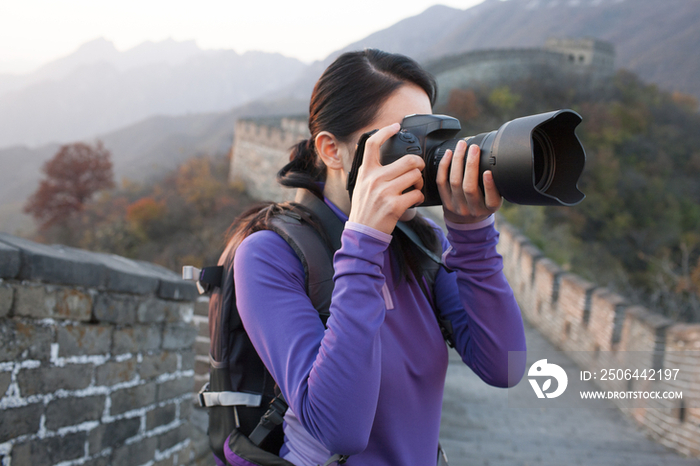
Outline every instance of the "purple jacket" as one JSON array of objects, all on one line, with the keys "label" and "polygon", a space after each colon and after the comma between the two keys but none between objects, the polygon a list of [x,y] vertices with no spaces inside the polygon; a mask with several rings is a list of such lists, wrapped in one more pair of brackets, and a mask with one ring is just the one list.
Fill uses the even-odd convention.
[{"label": "purple jacket", "polygon": [[[305,292],[305,278],[302,264],[289,245],[273,231],[259,231],[246,238],[236,250],[234,268],[238,309],[245,327],[259,355],[279,385],[290,407],[285,417],[285,446],[280,454],[295,465],[321,465],[334,453],[351,455],[347,465],[435,465],[445,376],[448,362],[447,349],[429,301],[415,281],[397,280],[397,267],[388,247],[391,236],[365,226],[347,222],[342,236],[342,246],[334,256],[335,285],[326,329]],[[508,351],[525,351],[525,340],[520,311],[502,271],[502,258],[496,251],[498,236],[491,218],[475,229],[459,230],[460,225],[448,225],[448,238],[436,227],[442,241],[445,265],[456,273],[439,270],[433,290],[437,307],[453,324],[457,351],[467,365],[489,385],[508,387]],[[511,385],[519,380],[525,369],[525,359],[511,367]],[[342,221],[348,218],[331,204]]]}]

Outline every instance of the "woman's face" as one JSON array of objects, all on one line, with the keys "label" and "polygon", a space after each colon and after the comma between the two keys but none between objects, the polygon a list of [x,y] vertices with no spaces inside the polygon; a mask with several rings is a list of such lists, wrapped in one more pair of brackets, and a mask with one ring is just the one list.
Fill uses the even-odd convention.
[{"label": "woman's face", "polygon": [[374,120],[368,125],[357,132],[353,137],[343,160],[344,169],[346,173],[350,172],[357,142],[362,134],[377,129],[396,123],[402,123],[404,116],[415,114],[432,114],[432,110],[429,97],[423,89],[414,84],[404,84],[393,93],[383,104]]}]

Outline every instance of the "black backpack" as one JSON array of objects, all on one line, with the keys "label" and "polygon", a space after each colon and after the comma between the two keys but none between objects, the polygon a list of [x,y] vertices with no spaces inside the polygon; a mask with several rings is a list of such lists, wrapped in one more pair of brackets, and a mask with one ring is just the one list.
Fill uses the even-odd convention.
[{"label": "black backpack", "polygon": [[[236,305],[233,271],[233,259],[235,248],[227,248],[219,262],[224,265],[204,268],[198,273],[200,292],[211,292],[209,304],[210,360],[210,380],[199,393],[199,403],[209,409],[209,439],[213,453],[223,464],[227,464],[224,454],[226,439],[230,450],[249,464],[264,466],[294,466],[278,455],[283,442],[282,422],[287,406],[275,382],[256,352],[241,322]],[[329,310],[333,288],[333,253],[340,248],[343,223],[325,203],[310,191],[299,189],[294,204],[274,204],[279,212],[268,220],[266,226],[287,241],[302,262],[305,274],[306,292],[324,324],[330,315]],[[397,226],[415,244],[426,253],[422,265],[423,275],[431,289],[441,264],[440,258],[424,246],[419,238],[407,225],[400,222]],[[452,329],[449,322],[441,318],[436,310],[438,322],[448,344],[452,346]],[[336,454],[325,465],[344,463],[347,457]],[[430,300],[432,290],[423,289]],[[319,225],[323,231],[319,231],[314,225]]]}]

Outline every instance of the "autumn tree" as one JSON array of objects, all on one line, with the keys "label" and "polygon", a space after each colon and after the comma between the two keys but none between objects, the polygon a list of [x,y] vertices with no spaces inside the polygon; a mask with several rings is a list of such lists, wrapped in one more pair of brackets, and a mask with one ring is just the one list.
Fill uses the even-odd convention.
[{"label": "autumn tree", "polygon": [[83,211],[85,204],[96,192],[114,187],[114,177],[110,153],[99,140],[94,146],[80,142],[62,146],[53,158],[47,161],[42,168],[44,175],[37,190],[29,198],[24,208],[24,212],[33,216],[39,223],[39,230],[44,232],[55,226],[67,226],[69,221],[77,214]]}]

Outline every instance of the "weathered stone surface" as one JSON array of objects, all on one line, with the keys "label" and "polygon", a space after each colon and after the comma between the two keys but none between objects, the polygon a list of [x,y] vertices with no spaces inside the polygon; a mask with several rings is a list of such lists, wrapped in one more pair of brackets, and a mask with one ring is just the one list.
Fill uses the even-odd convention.
[{"label": "weathered stone surface", "polygon": [[159,436],[158,439],[159,440],[158,447],[159,451],[163,451],[168,449],[187,439],[189,437],[191,430],[191,426],[188,424],[181,424],[181,425]]},{"label": "weathered stone surface", "polygon": [[80,463],[80,466],[110,466],[110,460],[109,456],[97,456]]},{"label": "weathered stone surface", "polygon": [[49,465],[76,459],[84,456],[84,448],[87,435],[84,431],[75,433],[29,441],[13,447],[12,454],[12,464],[23,465]]},{"label": "weathered stone surface", "polygon": [[48,361],[50,357],[50,347],[53,340],[53,334],[51,328],[41,325],[37,325],[14,319],[4,319],[0,321],[0,340],[2,343],[0,346],[0,362],[7,361],[11,361],[24,358]]},{"label": "weathered stone surface", "polygon": [[95,319],[101,322],[107,322],[126,325],[133,324],[136,320],[136,310],[138,303],[134,297],[129,295],[105,294],[100,294],[95,301],[94,312]]},{"label": "weathered stone surface", "polygon": [[[0,444],[17,437],[35,432],[39,429],[40,421],[42,415],[44,411],[43,403],[38,403],[27,406],[3,410],[0,419]],[[33,463],[17,463],[20,464],[35,464]]]},{"label": "weathered stone surface", "polygon": [[196,285],[192,282],[181,279],[180,275],[163,267],[151,263],[138,261],[138,264],[146,270],[147,270],[159,279],[159,286],[157,292],[157,296],[164,299],[168,299],[180,301],[187,301],[194,302],[198,295]]},{"label": "weathered stone surface", "polygon": [[165,351],[157,354],[144,355],[139,369],[139,373],[142,379],[150,379],[158,376],[162,374],[171,373],[177,371],[177,354],[175,353]]},{"label": "weathered stone surface", "polygon": [[153,325],[135,325],[135,326],[114,330],[112,353],[115,355],[156,350],[160,348],[162,339],[160,327]]},{"label": "weathered stone surface", "polygon": [[130,259],[115,255],[99,253],[94,253],[94,258],[105,266],[106,270],[106,286],[108,290],[112,291],[143,295],[155,293],[158,289],[159,283],[158,277],[143,267],[137,262]]},{"label": "weathered stone surface", "polygon": [[113,452],[111,464],[113,466],[128,466],[141,465],[148,462],[154,458],[158,442],[157,437],[151,437],[149,438],[145,438],[139,442],[129,444],[118,448]]},{"label": "weathered stone surface", "polygon": [[183,322],[188,323],[192,322],[193,317],[194,313],[194,303],[188,302],[178,302],[168,301],[169,305],[166,309],[166,320],[169,322]]},{"label": "weathered stone surface", "polygon": [[113,422],[101,425],[91,431],[88,438],[89,446],[89,454],[94,455],[102,451],[107,448],[118,446],[122,444],[128,439],[138,434],[141,422],[139,417],[134,417],[117,420]]},{"label": "weathered stone surface", "polygon": [[10,372],[0,372],[0,400],[5,395],[10,384],[12,379],[12,376]]},{"label": "weathered stone surface", "polygon": [[194,393],[194,381],[192,377],[184,377],[175,379],[164,382],[158,385],[158,395],[157,400],[160,402],[179,397],[189,393]]},{"label": "weathered stone surface", "polygon": [[176,419],[176,405],[172,403],[161,407],[157,407],[153,410],[148,412],[146,418],[146,430],[149,431],[160,426],[169,424]]},{"label": "weathered stone surface", "polygon": [[8,316],[12,308],[14,300],[14,289],[10,286],[3,283],[0,278],[0,319]]},{"label": "weathered stone surface", "polygon": [[56,284],[77,285],[87,287],[99,287],[105,283],[105,270],[103,265],[98,262],[88,252],[62,246],[50,246],[36,243],[0,232],[0,241],[20,250],[21,265],[17,279],[39,281]]},{"label": "weathered stone surface", "polygon": [[55,288],[37,284],[28,284],[17,288],[14,306],[14,315],[18,316],[29,317],[40,319],[53,317],[56,304],[56,292]]},{"label": "weathered stone surface", "polygon": [[143,323],[155,323],[164,321],[168,312],[168,302],[166,301],[153,298],[139,303],[137,311],[137,321]]},{"label": "weathered stone surface", "polygon": [[87,321],[91,320],[92,298],[88,293],[72,288],[59,288],[38,284],[26,284],[17,288],[14,301],[14,315],[39,319],[46,318],[54,318]]},{"label": "weathered stone surface", "polygon": [[86,388],[90,385],[94,368],[92,364],[69,364],[63,367],[41,367],[33,369],[23,369],[17,375],[17,381],[21,396],[25,397],[33,395],[52,393],[60,389],[69,390],[77,390]]},{"label": "weathered stone surface", "polygon": [[2,237],[0,237],[0,278],[15,278],[19,273],[21,265],[21,258],[19,249],[2,241]]},{"label": "weathered stone surface", "polygon": [[156,399],[156,384],[152,382],[133,387],[121,389],[114,392],[110,395],[111,399],[111,404],[110,415],[116,415],[121,414],[129,411],[147,406],[154,403]]},{"label": "weathered stone surface", "polygon": [[93,303],[93,298],[87,293],[76,289],[68,288],[61,288],[56,293],[55,317],[81,321],[87,321],[91,320]]},{"label": "weathered stone surface", "polygon": [[[185,371],[194,369],[195,361],[195,356],[196,358],[195,352],[191,351],[182,351],[181,354],[181,370]],[[205,354],[208,354],[208,346],[207,351]]]},{"label": "weathered stone surface", "polygon": [[59,347],[59,356],[71,356],[109,354],[111,345],[111,327],[104,325],[93,325],[83,324],[75,325],[58,326],[56,330]]},{"label": "weathered stone surface", "polygon": [[182,323],[166,324],[163,333],[163,340],[162,345],[163,349],[167,349],[171,350],[176,349],[189,349],[193,347],[197,334],[197,328],[193,325]]},{"label": "weathered stone surface", "polygon": [[133,357],[125,361],[118,362],[114,361],[108,362],[95,368],[95,384],[98,386],[109,386],[132,380],[136,377],[136,358]]},{"label": "weathered stone surface", "polygon": [[77,425],[89,421],[95,421],[100,419],[104,411],[106,395],[97,395],[95,396],[58,398],[50,402],[46,408],[46,427],[50,430],[56,430],[62,427]]}]

